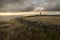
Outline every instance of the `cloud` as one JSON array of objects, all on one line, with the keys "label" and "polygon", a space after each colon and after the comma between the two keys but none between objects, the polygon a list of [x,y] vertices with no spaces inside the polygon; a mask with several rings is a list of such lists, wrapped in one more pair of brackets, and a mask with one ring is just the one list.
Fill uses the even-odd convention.
[{"label": "cloud", "polygon": [[60,11],[60,0],[46,0],[44,1],[48,4],[44,7],[46,9],[44,10],[51,11]]},{"label": "cloud", "polygon": [[4,12],[2,11],[6,12],[4,11],[10,11],[14,12],[15,10],[15,12],[20,11],[30,11],[34,9],[34,8],[29,1],[25,0],[0,0],[0,11]]},{"label": "cloud", "polygon": [[40,0],[0,0],[0,12],[11,11],[11,12],[15,12],[20,11],[18,12],[23,11],[23,12],[26,11],[30,11],[34,10],[38,5],[39,7],[41,3],[42,5],[42,1]]},{"label": "cloud", "polygon": [[[30,11],[34,11],[34,9],[38,8],[36,7],[41,7],[45,9],[43,10],[52,11],[60,11],[60,0],[0,0],[0,12],[10,11],[13,12],[21,12],[19,11],[23,12]],[[39,10],[40,10],[40,9],[39,8]]]}]

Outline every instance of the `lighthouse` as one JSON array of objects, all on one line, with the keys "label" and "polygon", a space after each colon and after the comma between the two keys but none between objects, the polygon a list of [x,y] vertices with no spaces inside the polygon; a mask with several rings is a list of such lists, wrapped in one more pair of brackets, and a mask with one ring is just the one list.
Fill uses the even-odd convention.
[{"label": "lighthouse", "polygon": [[41,11],[40,14],[41,16]]}]

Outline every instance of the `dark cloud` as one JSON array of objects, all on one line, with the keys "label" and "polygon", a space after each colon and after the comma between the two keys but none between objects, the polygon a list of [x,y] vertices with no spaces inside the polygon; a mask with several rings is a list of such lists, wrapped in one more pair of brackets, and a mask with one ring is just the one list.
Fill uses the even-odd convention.
[{"label": "dark cloud", "polygon": [[31,5],[32,4],[28,2],[30,1],[24,0],[0,0],[0,10],[1,12],[5,11],[3,12],[8,11],[16,12],[19,11],[30,11],[34,9],[35,8]]},{"label": "dark cloud", "polygon": [[18,12],[22,11],[20,12],[32,11],[38,7],[43,7],[45,9],[43,10],[52,11],[60,11],[60,0],[0,0],[0,12],[10,11],[13,12]]},{"label": "dark cloud", "polygon": [[50,11],[60,11],[60,0],[46,0],[44,1],[48,4],[45,6],[45,10]]},{"label": "dark cloud", "polygon": [[57,6],[45,8],[46,11],[60,11],[60,6],[59,5],[55,5]]},{"label": "dark cloud", "polygon": [[33,11],[34,9],[34,7],[30,7],[26,8],[20,11],[23,11],[21,12]]},{"label": "dark cloud", "polygon": [[0,9],[4,4],[3,5],[4,1],[5,0],[0,0]]}]

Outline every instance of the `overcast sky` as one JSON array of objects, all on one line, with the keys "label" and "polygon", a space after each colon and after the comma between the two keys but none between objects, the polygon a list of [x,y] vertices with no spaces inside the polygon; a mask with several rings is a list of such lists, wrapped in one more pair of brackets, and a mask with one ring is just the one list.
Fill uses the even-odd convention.
[{"label": "overcast sky", "polygon": [[0,12],[8,11],[17,12],[22,12],[35,11],[41,10],[52,11],[60,11],[60,0],[0,0]]}]

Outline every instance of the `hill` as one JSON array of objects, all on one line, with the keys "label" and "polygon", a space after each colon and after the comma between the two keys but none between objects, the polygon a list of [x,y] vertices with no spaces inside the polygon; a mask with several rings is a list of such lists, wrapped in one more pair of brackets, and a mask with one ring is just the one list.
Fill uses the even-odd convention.
[{"label": "hill", "polygon": [[[8,22],[0,22],[0,40],[60,40],[60,24],[49,23],[48,21],[46,22],[46,21],[35,21],[35,20],[31,20],[30,16],[29,18],[16,18]],[[36,19],[36,17],[31,17]],[[38,19],[37,20],[39,19],[40,20],[39,17],[37,17]],[[50,20],[52,20],[50,19]],[[30,18],[30,19],[29,18]],[[29,20],[28,19],[29,19]],[[44,19],[43,20],[44,20]]]}]

